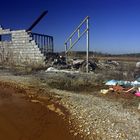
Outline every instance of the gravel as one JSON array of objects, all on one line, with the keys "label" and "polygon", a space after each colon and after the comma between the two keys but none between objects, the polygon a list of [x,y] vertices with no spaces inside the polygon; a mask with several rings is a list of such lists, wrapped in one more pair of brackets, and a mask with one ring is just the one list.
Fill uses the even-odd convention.
[{"label": "gravel", "polygon": [[[114,100],[107,100],[106,98],[102,98],[97,96],[94,96],[94,88],[93,90],[93,94],[84,93],[84,94],[80,92],[77,93],[73,91],[67,92],[69,91],[60,90],[52,88],[53,89],[49,89],[51,93],[52,97],[59,98],[59,103],[69,110],[70,114],[69,123],[71,127],[71,125],[75,128],[70,130],[70,132],[74,134],[75,136],[79,134],[81,135],[82,139],[89,140],[140,140],[140,110],[139,110],[135,108],[124,108],[122,103],[120,101]],[[0,77],[1,81],[3,79],[4,81],[8,80],[15,81],[18,83],[29,83],[32,85],[43,85],[43,88],[45,88],[47,84],[45,84],[45,77],[41,80],[37,81],[39,76],[27,76],[29,75],[23,76],[15,76],[11,74],[7,73],[2,73],[1,71]]]},{"label": "gravel", "polygon": [[63,99],[61,99],[61,104],[67,108],[70,112],[71,116],[70,120],[75,120],[75,126],[77,130],[78,133],[84,134],[84,139],[94,140],[94,139],[98,140],[102,139],[103,140],[139,140],[140,138],[140,132],[139,134],[140,126],[140,114],[137,110],[131,109],[124,109],[121,103],[116,101],[111,101],[98,97],[96,97],[92,95],[79,94],[60,90],[52,89],[51,92],[57,93],[57,98],[59,94],[59,96]]}]

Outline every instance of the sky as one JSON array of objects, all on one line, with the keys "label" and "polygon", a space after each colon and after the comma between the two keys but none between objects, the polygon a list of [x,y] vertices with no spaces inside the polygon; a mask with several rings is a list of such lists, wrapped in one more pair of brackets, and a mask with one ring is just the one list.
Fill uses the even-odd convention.
[{"label": "sky", "polygon": [[[23,29],[27,29],[34,21],[43,11],[48,10],[48,13],[41,21],[33,30],[33,32],[41,33],[50,35],[54,37],[54,51],[64,51],[64,42],[85,17],[88,16],[90,17],[89,24],[90,22],[90,51],[95,51],[105,53],[119,54],[126,53],[140,53],[140,0],[0,0],[0,24],[5,28],[9,28],[13,30]],[[86,36],[85,34],[73,50],[86,51]]]}]

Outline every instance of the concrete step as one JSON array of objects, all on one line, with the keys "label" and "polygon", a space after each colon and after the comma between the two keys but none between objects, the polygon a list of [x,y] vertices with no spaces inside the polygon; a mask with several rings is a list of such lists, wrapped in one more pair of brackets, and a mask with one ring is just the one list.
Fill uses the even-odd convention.
[{"label": "concrete step", "polygon": [[30,37],[26,37],[22,38],[12,38],[12,42],[15,41],[20,41],[18,42],[22,41],[20,42],[25,41],[31,41],[33,39]]},{"label": "concrete step", "polygon": [[9,45],[11,48],[15,48],[24,49],[38,49],[38,50],[40,49],[36,46],[35,48],[35,46],[30,44],[31,45],[25,45],[27,44],[22,45],[22,44],[19,45],[15,44],[17,45],[13,44],[11,46]]}]

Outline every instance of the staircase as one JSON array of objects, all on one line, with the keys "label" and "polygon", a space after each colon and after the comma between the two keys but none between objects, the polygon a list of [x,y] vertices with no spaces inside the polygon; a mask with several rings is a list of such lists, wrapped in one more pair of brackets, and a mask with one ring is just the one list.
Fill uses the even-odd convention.
[{"label": "staircase", "polygon": [[13,61],[17,63],[18,64],[22,63],[22,64],[39,65],[45,64],[44,63],[45,56],[44,58],[44,56],[39,49],[38,45],[35,42],[25,30],[21,30],[17,31],[12,31],[12,43],[11,48],[13,51]]},{"label": "staircase", "polygon": [[[0,29],[0,63],[4,63],[4,62],[16,65],[22,65],[33,66],[37,67],[44,66],[45,64],[45,58],[44,54],[40,51],[39,47],[35,41],[26,30],[20,30],[12,31],[9,29],[3,29],[1,26]],[[11,36],[11,40],[5,40],[1,39],[6,35],[7,35]]]}]

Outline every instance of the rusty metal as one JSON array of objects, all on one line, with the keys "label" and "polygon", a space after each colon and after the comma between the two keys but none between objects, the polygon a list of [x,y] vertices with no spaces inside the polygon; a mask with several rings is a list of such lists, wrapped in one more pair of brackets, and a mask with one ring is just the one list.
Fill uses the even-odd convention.
[{"label": "rusty metal", "polygon": [[44,11],[33,23],[26,31],[31,31],[40,21],[48,12],[49,11]]}]

